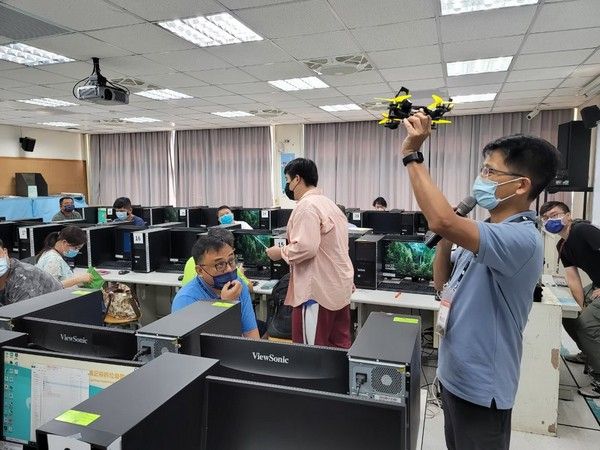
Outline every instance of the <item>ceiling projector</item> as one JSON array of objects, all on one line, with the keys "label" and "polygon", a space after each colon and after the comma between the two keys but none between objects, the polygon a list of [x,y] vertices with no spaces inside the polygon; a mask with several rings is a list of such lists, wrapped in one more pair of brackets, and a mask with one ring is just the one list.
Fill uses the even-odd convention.
[{"label": "ceiling projector", "polygon": [[93,56],[93,70],[91,75],[86,79],[79,81],[73,88],[73,94],[78,100],[91,102],[99,104],[112,105],[129,104],[129,90],[111,82],[101,75],[99,65],[99,58]]}]

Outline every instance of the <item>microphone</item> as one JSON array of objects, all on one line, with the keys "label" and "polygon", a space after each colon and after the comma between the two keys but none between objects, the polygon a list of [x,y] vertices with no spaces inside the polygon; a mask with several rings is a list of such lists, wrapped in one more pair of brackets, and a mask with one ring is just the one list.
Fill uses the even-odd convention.
[{"label": "microphone", "polygon": [[[468,196],[461,201],[455,209],[455,213],[461,217],[465,217],[477,204],[475,198],[472,196]],[[425,245],[429,248],[434,248],[439,242],[443,237],[439,235],[430,231],[428,231],[425,236],[424,241]]]}]

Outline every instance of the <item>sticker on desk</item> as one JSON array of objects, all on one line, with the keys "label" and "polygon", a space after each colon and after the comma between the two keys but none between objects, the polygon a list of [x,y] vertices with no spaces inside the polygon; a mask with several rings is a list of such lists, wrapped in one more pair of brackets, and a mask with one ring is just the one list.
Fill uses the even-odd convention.
[{"label": "sticker on desk", "polygon": [[133,233],[133,240],[134,244],[143,244],[144,242],[144,237],[143,233],[137,232],[138,233]]},{"label": "sticker on desk", "polygon": [[361,213],[359,212],[356,212],[352,213],[352,215],[353,219],[351,220],[357,221],[361,219]]},{"label": "sticker on desk", "polygon": [[268,218],[269,216],[269,210],[261,210],[261,218]]},{"label": "sticker on desk", "polygon": [[83,426],[88,426],[99,418],[101,417],[101,415],[75,410],[67,410],[67,411],[55,418],[55,420],[61,421],[67,423]]},{"label": "sticker on desk", "polygon": [[213,305],[212,306],[225,308],[229,308],[235,305],[233,304],[235,303],[219,302],[215,302],[211,304]]},{"label": "sticker on desk", "polygon": [[287,241],[285,238],[275,238],[274,241],[274,246],[279,247],[283,247],[286,245]]},{"label": "sticker on desk", "polygon": [[22,239],[27,239],[28,237],[27,228],[25,227],[19,227],[19,238]]},{"label": "sticker on desk", "polygon": [[179,210],[179,216],[182,217],[186,217],[187,215],[187,211],[186,209],[183,209]]},{"label": "sticker on desk", "polygon": [[396,317],[393,318],[393,321],[399,323],[403,323],[418,324],[419,322],[417,318],[413,318],[396,316]]}]

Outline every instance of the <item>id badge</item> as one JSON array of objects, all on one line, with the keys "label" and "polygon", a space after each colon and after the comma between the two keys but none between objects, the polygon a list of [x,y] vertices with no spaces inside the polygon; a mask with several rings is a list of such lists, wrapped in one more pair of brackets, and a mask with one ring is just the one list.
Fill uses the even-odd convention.
[{"label": "id badge", "polygon": [[435,332],[441,336],[445,336],[447,324],[452,305],[455,290],[446,285],[443,290],[441,294],[440,308],[439,308],[437,320],[435,327]]}]

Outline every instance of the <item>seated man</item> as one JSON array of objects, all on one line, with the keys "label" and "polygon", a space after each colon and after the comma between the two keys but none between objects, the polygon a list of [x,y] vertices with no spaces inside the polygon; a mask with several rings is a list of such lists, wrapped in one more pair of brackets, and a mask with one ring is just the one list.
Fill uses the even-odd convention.
[{"label": "seated man", "polygon": [[120,197],[115,200],[113,207],[115,210],[115,222],[120,223],[127,223],[131,225],[144,227],[146,225],[145,221],[141,218],[132,214],[132,205],[130,199],[126,197]]},{"label": "seated man", "polygon": [[52,221],[78,220],[83,218],[82,217],[79,212],[75,211],[74,200],[72,197],[63,197],[59,199],[60,211],[53,216]]},{"label": "seated man", "polygon": [[[571,362],[584,363],[586,356],[592,371],[593,381],[589,386],[580,388],[579,393],[585,397],[600,398],[600,229],[586,221],[574,221],[566,204],[556,201],[550,201],[541,206],[540,215],[546,231],[553,234],[558,234],[562,239],[556,244],[560,259],[565,269],[565,277],[572,295],[582,309],[577,319],[563,319],[563,325],[565,329],[583,353],[568,356],[564,359]],[[590,278],[593,286],[585,292],[578,270],[583,270]]]},{"label": "seated man", "polygon": [[35,266],[25,263],[13,258],[9,258],[7,249],[4,247],[4,243],[0,239],[0,304],[6,305],[38,296],[62,289],[62,284],[49,274]]},{"label": "seated man", "polygon": [[219,207],[217,211],[218,220],[221,225],[237,224],[241,225],[241,229],[250,230],[254,229],[246,222],[244,221],[238,221],[234,220],[234,216],[231,210],[228,206],[224,205]]},{"label": "seated man", "polygon": [[382,197],[378,197],[373,201],[372,205],[376,211],[386,211],[387,209],[387,204],[386,200]]},{"label": "seated man", "polygon": [[260,338],[249,290],[246,284],[241,281],[237,274],[236,260],[233,247],[225,240],[215,235],[200,235],[192,250],[192,256],[196,264],[196,279],[181,288],[176,295],[172,304],[172,312],[177,311],[197,301],[221,299],[227,301],[240,301],[242,312],[241,316],[242,332],[243,336],[254,339]]}]

